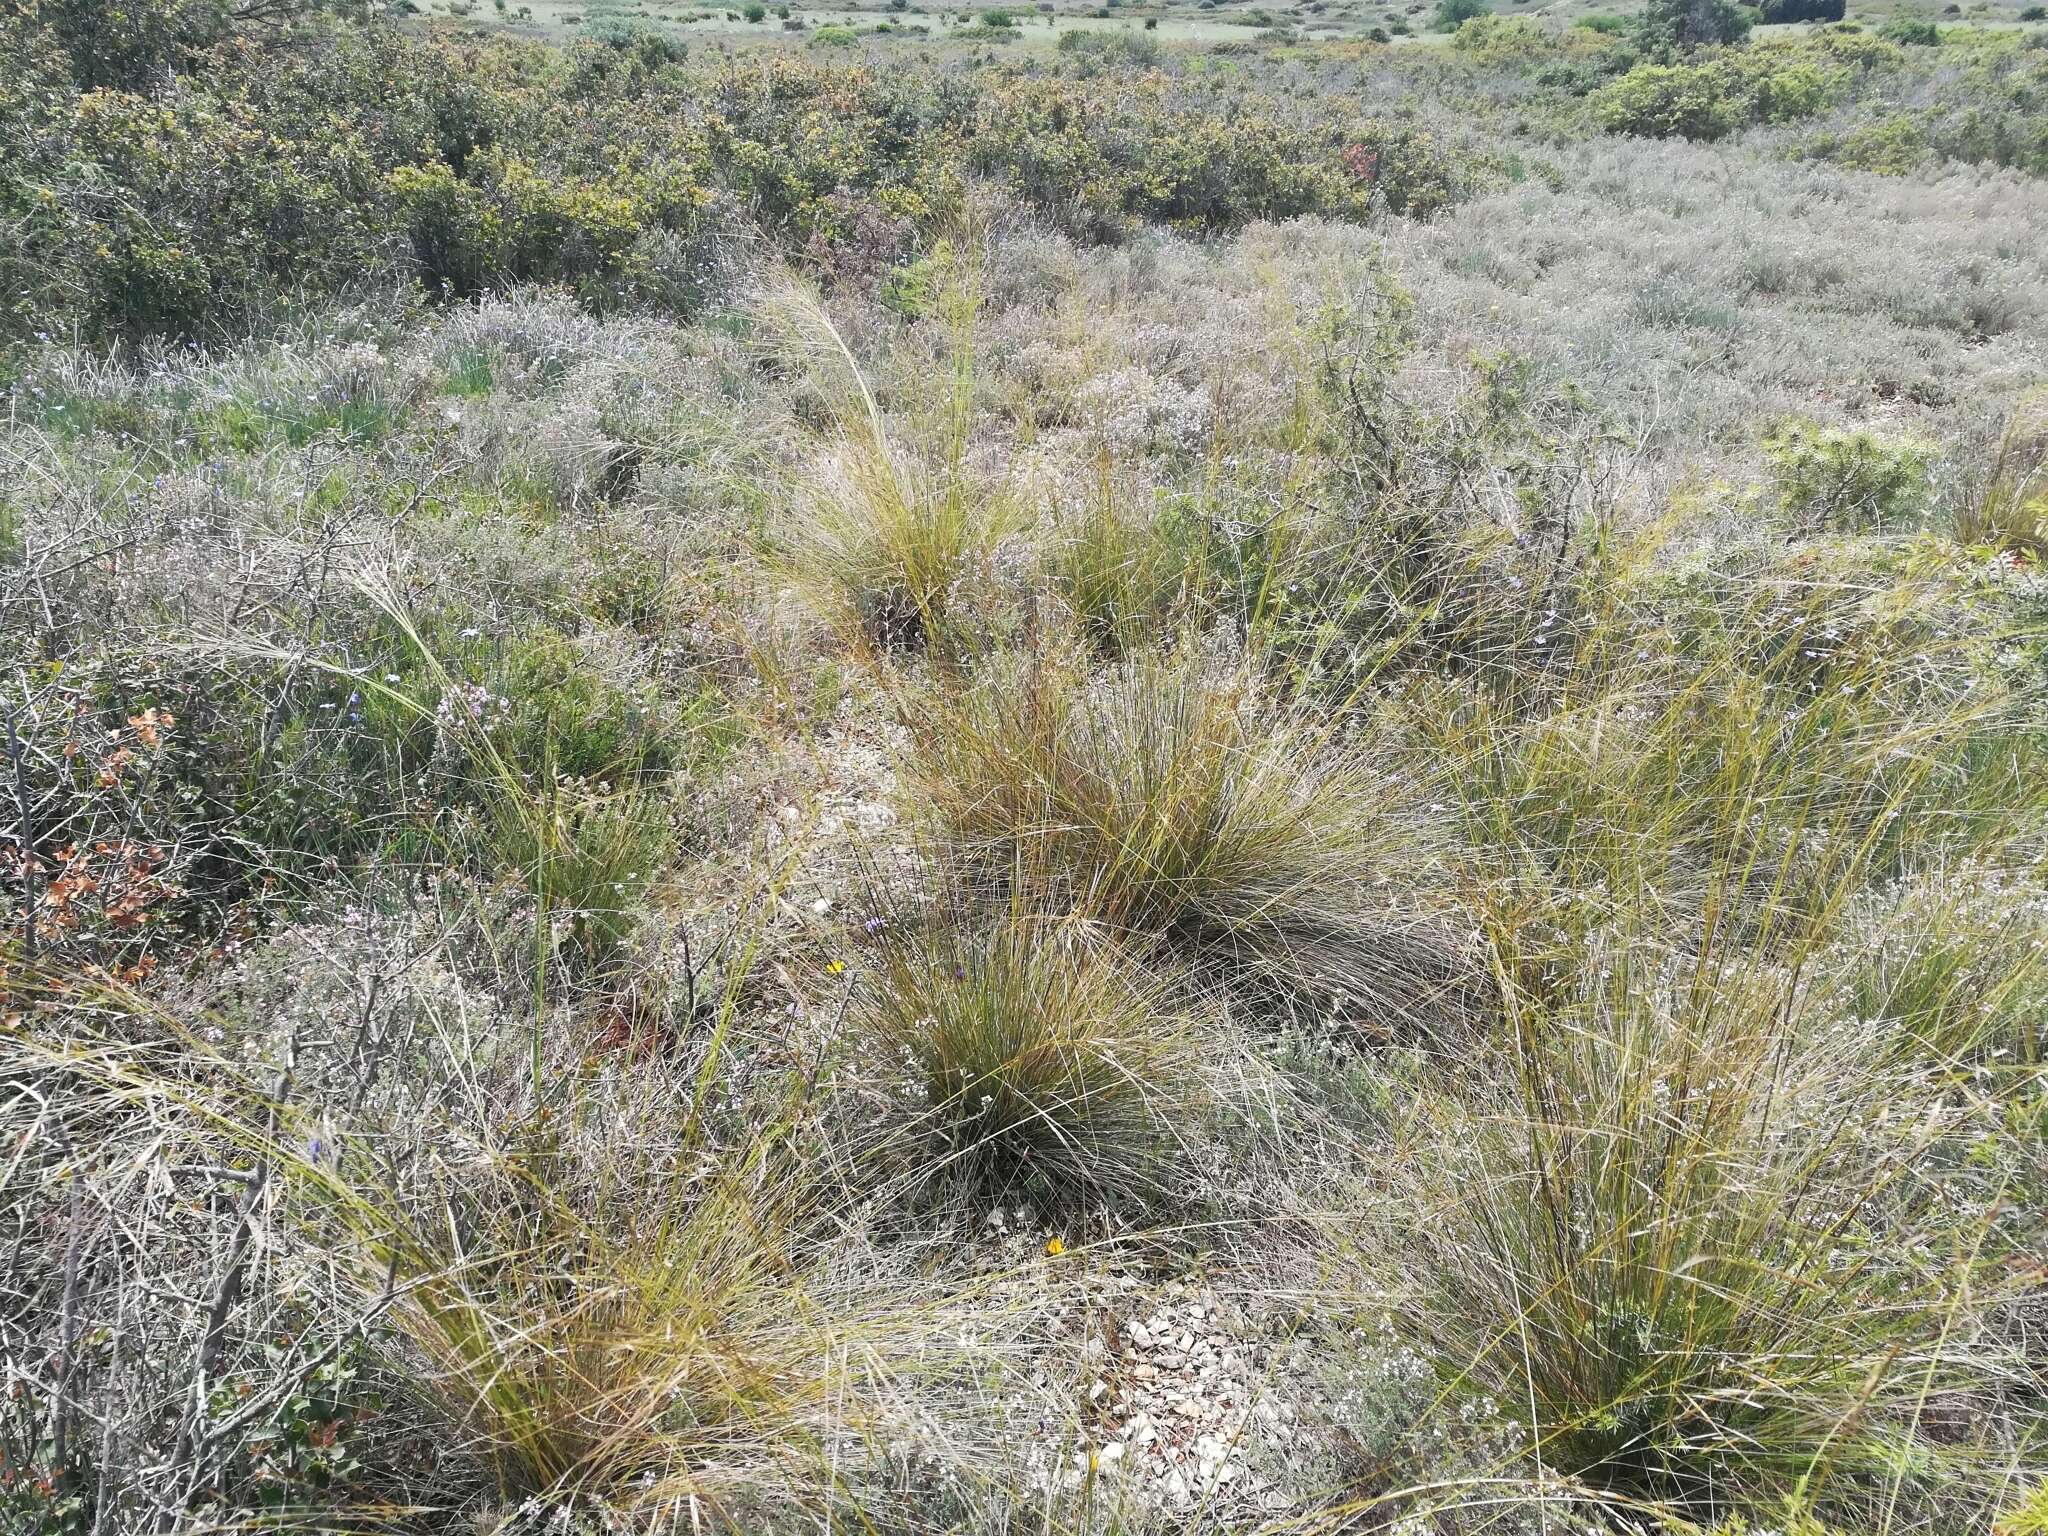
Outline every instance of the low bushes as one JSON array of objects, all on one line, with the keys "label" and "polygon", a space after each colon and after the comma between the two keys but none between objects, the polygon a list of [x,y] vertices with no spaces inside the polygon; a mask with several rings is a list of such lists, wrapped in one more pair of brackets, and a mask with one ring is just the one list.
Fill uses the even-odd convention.
[{"label": "low bushes", "polygon": [[[313,20],[261,35],[226,28],[203,49],[179,48],[170,76],[107,86],[74,72],[59,33],[27,13],[0,17],[0,50],[15,77],[1,87],[0,268],[16,330],[46,329],[59,309],[98,335],[243,325],[300,292],[340,290],[380,276],[416,276],[431,292],[461,295],[519,280],[567,282],[592,304],[687,293],[712,202],[739,203],[789,247],[828,261],[836,250],[884,262],[950,205],[962,174],[984,175],[1091,238],[1118,238],[1140,220],[1213,230],[1310,212],[1362,218],[1374,206],[1427,215],[1490,173],[1486,162],[1355,107],[1308,116],[1241,80],[1219,100],[1163,73],[1115,80],[992,75],[971,89],[928,65],[880,70],[777,53],[694,66],[661,48],[590,43],[569,51],[508,41],[448,41],[381,24]],[[1353,169],[1361,144],[1374,160],[1370,179]]]},{"label": "low bushes", "polygon": [[1782,422],[1768,433],[1763,444],[1783,510],[1807,527],[1866,531],[1895,527],[1926,500],[1931,454],[1925,446],[1909,442],[1888,442],[1869,432],[1828,429],[1800,418]]},{"label": "low bushes", "polygon": [[1824,54],[1761,46],[1716,54],[1701,61],[1638,65],[1594,94],[1592,102],[1596,117],[1611,132],[1713,141],[1750,124],[1788,122],[1811,117],[1836,100],[1849,88],[1849,69]]}]

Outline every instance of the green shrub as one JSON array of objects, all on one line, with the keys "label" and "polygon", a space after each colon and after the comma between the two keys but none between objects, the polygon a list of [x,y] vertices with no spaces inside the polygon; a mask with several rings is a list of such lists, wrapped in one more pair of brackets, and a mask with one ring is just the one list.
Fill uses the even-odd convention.
[{"label": "green shrub", "polygon": [[1845,92],[1852,66],[1824,50],[1758,45],[1693,62],[1639,65],[1593,94],[1592,103],[1597,118],[1608,131],[1650,136],[1713,140],[1749,123],[1782,123],[1812,117]]},{"label": "green shrub", "polygon": [[1816,528],[1881,529],[1899,525],[1923,505],[1928,489],[1929,451],[1912,442],[1890,442],[1864,431],[1842,431],[1797,418],[1782,422],[1765,436],[1764,447],[1781,507],[1804,525]]},{"label": "green shrub", "polygon": [[1738,42],[1748,35],[1757,13],[1727,0],[1650,0],[1638,19],[1638,31],[1646,46],[1656,49],[1687,49]]},{"label": "green shrub", "polygon": [[1785,24],[1803,22],[1841,22],[1846,12],[1845,0],[1762,0],[1760,11],[1761,20],[1768,24]]},{"label": "green shrub", "polygon": [[1626,18],[1612,13],[1595,13],[1577,18],[1573,25],[1605,35],[1620,35],[1628,30],[1629,24]]},{"label": "green shrub", "polygon": [[1878,32],[1884,39],[1905,46],[1938,46],[1942,39],[1937,25],[1932,19],[1922,16],[1902,14],[1891,17],[1879,27]]},{"label": "green shrub", "polygon": [[71,75],[80,87],[143,91],[164,75],[190,67],[203,52],[229,33],[233,10],[226,0],[127,0],[111,5],[95,0],[36,0],[18,8],[50,32],[69,55]]},{"label": "green shrub", "polygon": [[852,47],[858,44],[858,35],[853,28],[834,24],[827,24],[813,29],[808,40],[811,46],[826,47]]},{"label": "green shrub", "polygon": [[1435,30],[1442,32],[1455,32],[1468,21],[1491,12],[1490,0],[1438,0],[1432,24]]},{"label": "green shrub", "polygon": [[1721,75],[1713,68],[1681,64],[1671,65],[1641,64],[1596,93],[1591,104],[1599,122],[1608,131],[1646,136],[1712,140],[1727,136],[1740,122],[1736,104],[1728,98]]},{"label": "green shrub", "polygon": [[[1306,118],[1247,80],[1228,83],[1229,111],[1183,79],[1149,78],[1127,90],[1073,79],[991,78],[967,88],[936,70],[832,66],[779,53],[723,59],[686,73],[681,43],[639,21],[596,17],[589,42],[566,50],[501,38],[458,41],[398,28],[313,20],[284,35],[263,31],[191,57],[172,87],[154,96],[78,88],[52,29],[10,15],[0,30],[0,122],[20,173],[0,182],[0,291],[10,333],[47,332],[60,311],[93,337],[240,327],[311,295],[418,276],[432,295],[465,297],[506,282],[563,282],[590,305],[694,298],[690,250],[706,235],[705,208],[720,196],[748,203],[776,240],[820,253],[933,228],[965,177],[988,177],[1090,239],[1120,238],[1140,219],[1207,229],[1311,213],[1360,218],[1373,206],[1424,214],[1498,172],[1491,158],[1349,109]],[[1365,188],[1345,157],[1361,145],[1375,153],[1378,176]],[[857,33],[823,27],[812,34],[819,48],[844,47]],[[1131,63],[1151,62],[1150,40],[1116,44]],[[993,41],[1017,30],[982,20],[978,35]]]}]

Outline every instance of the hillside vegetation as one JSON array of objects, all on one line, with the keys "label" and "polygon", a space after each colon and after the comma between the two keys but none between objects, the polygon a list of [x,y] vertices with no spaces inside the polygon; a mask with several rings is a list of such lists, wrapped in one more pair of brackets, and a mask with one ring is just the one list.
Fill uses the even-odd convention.
[{"label": "hillside vegetation", "polygon": [[657,8],[561,17],[217,0],[0,0],[0,1371],[0,1533],[43,1536],[272,1531],[600,1536],[1161,1536],[1184,1532],[1548,1536],[2045,1536],[2048,1478],[2048,28],[2021,15],[1834,17],[1665,0],[1627,17],[1223,6],[733,18],[748,47]]}]

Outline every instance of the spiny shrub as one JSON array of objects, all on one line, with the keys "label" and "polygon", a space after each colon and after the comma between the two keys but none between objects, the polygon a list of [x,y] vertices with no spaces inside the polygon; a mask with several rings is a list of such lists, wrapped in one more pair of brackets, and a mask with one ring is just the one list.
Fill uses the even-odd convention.
[{"label": "spiny shrub", "polygon": [[875,1051],[909,1071],[921,1106],[912,1134],[922,1161],[915,1180],[1061,1203],[1080,1197],[1150,1200],[1164,1188],[1175,1132],[1191,1103],[1198,1049],[1160,985],[1073,926],[1016,922],[988,934],[916,930],[885,933],[872,972],[857,983],[854,1017]]},{"label": "spiny shrub", "polygon": [[1764,447],[1781,507],[1804,526],[1813,529],[1874,530],[1892,527],[1911,514],[1927,493],[1930,456],[1926,449],[1912,442],[1890,442],[1866,431],[1846,431],[1795,418],[1780,423],[1765,436]]}]

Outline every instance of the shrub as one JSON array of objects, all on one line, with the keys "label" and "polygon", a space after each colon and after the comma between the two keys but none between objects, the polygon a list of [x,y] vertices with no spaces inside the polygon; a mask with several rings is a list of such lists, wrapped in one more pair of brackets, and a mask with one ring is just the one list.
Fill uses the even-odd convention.
[{"label": "shrub", "polygon": [[1756,13],[1726,0],[1650,0],[1638,20],[1639,33],[1647,46],[1658,49],[1687,49],[1738,42],[1749,34]]},{"label": "shrub", "polygon": [[1739,123],[1736,105],[1727,97],[1720,74],[1709,66],[1643,64],[1602,88],[1593,96],[1592,107],[1599,121],[1607,131],[1649,136],[1712,140],[1727,136]]},{"label": "shrub", "polygon": [[1628,30],[1629,24],[1626,18],[1612,13],[1594,13],[1577,18],[1573,25],[1601,34],[1611,36],[1623,34]]},{"label": "shrub", "polygon": [[853,28],[834,24],[825,24],[817,27],[811,31],[809,42],[810,46],[827,47],[846,47],[857,46],[858,34]]},{"label": "shrub", "polygon": [[1491,13],[1490,0],[1438,0],[1432,24],[1435,30],[1442,32],[1455,32],[1469,20]]},{"label": "shrub", "polygon": [[2018,15],[2018,19],[2023,22],[2036,22],[2048,20],[2048,6],[2033,4],[2022,8]]},{"label": "shrub", "polygon": [[1761,21],[1770,24],[1783,24],[1803,22],[1841,22],[1845,15],[1845,0],[1763,0],[1760,10]]},{"label": "shrub", "polygon": [[1939,28],[1933,20],[1923,16],[1902,14],[1891,17],[1878,28],[1879,35],[1889,41],[1905,46],[1938,46],[1941,41]]},{"label": "shrub", "polygon": [[1888,442],[1870,433],[1826,428],[1807,420],[1789,419],[1768,432],[1763,443],[1782,508],[1805,525],[1815,528],[1879,529],[1893,526],[1914,514],[1926,497],[1930,456],[1926,449],[1911,442]]},{"label": "shrub", "polygon": [[1852,66],[1827,51],[1762,45],[1695,62],[1639,65],[1594,94],[1592,106],[1606,129],[1655,137],[1718,138],[1748,123],[1783,123],[1813,117],[1847,90]]},{"label": "shrub", "polygon": [[868,1042],[889,1066],[909,1065],[923,1106],[911,1134],[920,1145],[916,1183],[969,1186],[1000,1201],[1024,1197],[1062,1206],[1078,1199],[1151,1199],[1165,1187],[1174,1136],[1192,1102],[1188,1080],[1197,1052],[1159,986],[1078,932],[1015,923],[984,937],[892,926],[880,943],[872,969],[855,984],[854,1019]]}]

